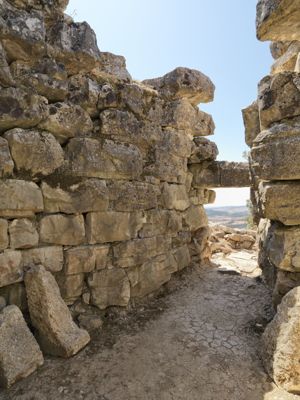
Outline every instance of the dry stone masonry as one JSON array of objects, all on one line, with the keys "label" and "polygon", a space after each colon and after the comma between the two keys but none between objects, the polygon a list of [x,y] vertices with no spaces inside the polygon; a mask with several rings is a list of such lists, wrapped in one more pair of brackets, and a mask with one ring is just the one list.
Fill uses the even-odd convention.
[{"label": "dry stone masonry", "polygon": [[[87,23],[76,23],[64,13],[68,0],[0,0],[0,268],[0,303],[3,310],[0,314],[0,381],[3,386],[8,386],[35,370],[43,361],[42,353],[65,357],[75,354],[89,342],[89,334],[75,324],[67,306],[92,308],[102,310],[114,306],[123,307],[157,290],[178,271],[209,256],[207,219],[203,205],[214,201],[215,196],[210,187],[228,186],[228,171],[235,165],[214,164],[218,153],[216,145],[205,137],[214,133],[213,117],[197,108],[197,104],[213,101],[215,87],[210,79],[199,71],[180,67],[162,77],[141,82],[134,81],[126,70],[124,57],[99,51],[94,32]],[[237,166],[236,186],[249,184],[247,168]],[[14,330],[20,338],[8,346],[7,341]],[[32,329],[34,336],[29,332],[21,311]],[[218,172],[212,181],[210,177],[212,170]],[[78,322],[86,320],[77,312]],[[14,356],[22,352],[21,359]]]},{"label": "dry stone masonry", "polygon": [[260,220],[259,228],[260,242],[259,262],[267,281],[273,289],[273,304],[279,308],[275,318],[266,329],[263,339],[264,347],[264,360],[267,371],[278,385],[295,394],[300,394],[300,372],[299,355],[300,331],[299,295],[300,275],[300,250],[299,246],[300,230],[300,216],[299,211],[300,187],[299,183],[300,175],[299,163],[300,155],[300,73],[299,65],[300,45],[300,0],[259,0],[257,7],[257,35],[260,40],[271,40],[271,52],[275,60],[270,74],[261,80],[258,86],[258,100],[243,110],[246,140],[251,149],[250,163],[252,180],[252,200],[255,207],[256,221]]}]

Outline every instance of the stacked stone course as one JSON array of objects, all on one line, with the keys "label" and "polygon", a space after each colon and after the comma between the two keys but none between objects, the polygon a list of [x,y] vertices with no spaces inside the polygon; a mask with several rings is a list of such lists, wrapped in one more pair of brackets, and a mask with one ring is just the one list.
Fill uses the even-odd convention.
[{"label": "stacked stone course", "polygon": [[[0,0],[0,258],[0,295],[7,305],[17,306],[24,312],[29,311],[39,344],[45,353],[67,356],[72,355],[89,341],[88,334],[74,326],[60,297],[69,305],[79,302],[102,310],[111,306],[127,306],[131,300],[143,297],[158,289],[171,278],[172,274],[207,257],[208,222],[203,205],[214,200],[213,190],[193,185],[193,175],[188,165],[200,162],[203,170],[218,156],[216,146],[204,137],[214,133],[214,124],[211,116],[198,109],[197,103],[213,101],[214,86],[210,79],[200,72],[186,68],[178,68],[163,77],[142,82],[133,81],[126,69],[124,58],[99,51],[94,33],[87,23],[76,23],[64,13],[67,0]],[[42,362],[40,353],[35,350],[36,361],[26,369],[26,355],[20,370],[6,370],[6,348],[0,348],[0,374],[3,384],[8,386],[21,377],[27,375]],[[15,321],[21,321],[18,309],[12,308],[10,314]]]},{"label": "stacked stone course", "polygon": [[246,142],[251,148],[250,163],[253,187],[252,198],[255,208],[256,220],[260,220],[259,228],[260,242],[259,262],[267,282],[273,290],[273,303],[275,307],[279,305],[277,314],[264,333],[264,361],[267,370],[277,384],[290,392],[300,394],[299,342],[300,338],[299,289],[300,282],[299,227],[300,171],[299,167],[300,153],[300,74],[299,66],[300,46],[300,0],[259,0],[257,7],[257,37],[262,40],[271,40],[271,52],[275,60],[271,70],[271,74],[263,78],[258,85],[258,100],[243,111],[245,125]]}]

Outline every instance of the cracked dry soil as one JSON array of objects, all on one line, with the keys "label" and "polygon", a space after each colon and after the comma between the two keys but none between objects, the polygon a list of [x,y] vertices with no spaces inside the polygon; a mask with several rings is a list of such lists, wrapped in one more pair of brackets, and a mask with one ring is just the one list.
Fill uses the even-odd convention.
[{"label": "cracked dry soil", "polygon": [[219,273],[215,265],[190,268],[180,274],[168,284],[163,294],[153,298],[126,315],[109,313],[102,331],[94,337],[92,343],[76,356],[68,360],[46,358],[44,366],[26,380],[20,382],[8,391],[0,393],[0,400],[147,400],[292,400],[300,397],[287,394],[274,386],[264,371],[260,357],[260,337],[266,323],[271,317],[270,302],[270,294],[260,277],[247,276],[245,273],[236,275]]}]

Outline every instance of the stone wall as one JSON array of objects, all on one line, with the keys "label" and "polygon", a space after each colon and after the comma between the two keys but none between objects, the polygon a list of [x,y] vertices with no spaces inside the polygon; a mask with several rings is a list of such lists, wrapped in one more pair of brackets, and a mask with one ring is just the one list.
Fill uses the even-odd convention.
[{"label": "stone wall", "polygon": [[85,23],[76,23],[63,13],[68,1],[0,0],[0,133],[0,295],[6,299],[7,304],[14,304],[26,311],[27,305],[23,273],[30,264],[41,264],[54,275],[64,300],[69,306],[78,300],[102,309],[111,306],[127,306],[132,299],[140,298],[156,290],[170,279],[172,274],[205,257],[208,232],[207,221],[203,205],[214,200],[213,191],[194,187],[192,174],[187,167],[196,160],[211,161],[216,158],[217,148],[204,136],[214,134],[214,124],[211,116],[198,109],[197,103],[213,101],[214,86],[210,79],[200,72],[186,68],[178,68],[163,77],[142,82],[135,82],[126,70],[124,58],[99,51],[94,31]]},{"label": "stone wall", "polygon": [[267,370],[278,385],[293,393],[300,393],[299,341],[300,337],[300,315],[296,290],[282,300],[283,296],[300,284],[300,249],[299,245],[300,231],[300,122],[300,71],[299,67],[300,53],[300,0],[289,1],[259,0],[257,7],[257,37],[262,40],[271,40],[271,51],[275,61],[271,68],[271,73],[258,83],[258,100],[242,111],[245,124],[246,143],[251,147],[250,159],[252,182],[252,200],[255,208],[256,220],[260,220],[259,226],[260,244],[259,261],[267,282],[273,290],[273,303],[275,307],[282,302],[277,315],[272,323],[268,326],[264,335],[264,360]]}]

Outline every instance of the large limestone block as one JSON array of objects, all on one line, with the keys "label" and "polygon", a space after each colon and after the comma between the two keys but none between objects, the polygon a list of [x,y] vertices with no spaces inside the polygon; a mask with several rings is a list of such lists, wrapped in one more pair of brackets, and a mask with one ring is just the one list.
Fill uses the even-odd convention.
[{"label": "large limestone block", "polygon": [[273,220],[282,222],[285,225],[300,225],[300,212],[299,207],[300,189],[300,185],[297,181],[293,182],[287,181],[289,182],[276,182],[272,183],[266,182],[260,184],[259,189],[260,204],[264,217]]},{"label": "large limestone block", "polygon": [[274,224],[275,225],[272,230],[272,234],[268,241],[266,245],[266,249],[268,256],[270,260],[277,268],[288,271],[295,272],[300,272],[300,230],[299,226],[291,227],[285,227],[279,224]]},{"label": "large limestone block", "polygon": [[126,61],[125,57],[118,55],[113,54],[109,52],[101,52],[99,60],[97,60],[96,64],[96,68],[92,72],[92,74],[98,77],[100,81],[104,78],[112,80],[117,82],[121,81],[121,83],[126,82],[131,82],[131,76],[126,68]]},{"label": "large limestone block", "polygon": [[274,123],[282,120],[286,118],[292,118],[300,115],[300,74],[295,72],[284,72],[273,75],[275,76],[267,76],[260,81],[258,89],[258,104],[261,128],[261,130],[268,128]]},{"label": "large limestone block", "polygon": [[191,231],[195,231],[208,225],[208,221],[203,205],[198,205],[200,206],[192,206],[187,209],[184,214],[183,220],[185,224]]},{"label": "large limestone block", "polygon": [[219,161],[209,162],[208,166],[205,162],[197,164],[190,164],[189,169],[193,175],[193,186],[196,187],[216,188],[219,187],[246,187],[250,186],[249,166],[248,163],[233,162]]},{"label": "large limestone block", "polygon": [[50,246],[46,247],[41,247],[32,249],[24,250],[22,252],[22,263],[25,268],[33,264],[42,264],[45,268],[47,270],[54,273],[62,270],[64,261],[63,248],[60,246]]},{"label": "large limestone block", "polygon": [[108,184],[108,188],[110,203],[113,210],[118,211],[127,211],[146,210],[156,208],[158,203],[157,199],[160,193],[159,185],[156,185],[144,182],[137,182],[133,181],[129,182],[123,181],[113,181]]},{"label": "large limestone block", "polygon": [[5,87],[9,87],[14,85],[14,81],[7,61],[6,54],[1,43],[0,44],[0,66],[1,64],[0,73],[0,86]]},{"label": "large limestone block", "polygon": [[105,212],[93,212],[88,214],[86,219],[87,239],[90,244],[121,241],[128,240],[136,237],[139,230],[145,221],[143,215],[138,212],[129,213],[127,212],[122,212],[109,211]]},{"label": "large limestone block", "polygon": [[258,107],[257,101],[255,101],[249,106],[242,110],[243,122],[244,122],[245,130],[245,139],[246,143],[250,148],[252,145],[254,140],[260,132],[260,123]]},{"label": "large limestone block", "polygon": [[176,272],[178,267],[176,261],[172,255],[164,256],[166,255],[162,255],[155,258],[144,263],[142,266],[136,267],[128,271],[128,276],[130,281],[131,289],[131,297],[143,297],[159,289],[162,285],[170,280],[172,273]]},{"label": "large limestone block", "polygon": [[159,78],[144,80],[143,83],[151,86],[158,90],[160,94],[168,99],[179,99],[184,98],[188,99],[191,104],[196,105],[200,103],[205,103],[213,101],[215,87],[209,78],[199,71],[187,68],[178,67],[174,70]]},{"label": "large limestone block", "polygon": [[142,174],[143,159],[137,147],[133,145],[127,145],[115,142],[111,140],[105,140],[101,143],[99,140],[90,138],[75,138],[70,140],[66,148],[66,158],[69,164],[69,170],[72,175],[86,177],[96,177],[106,179],[136,179]]},{"label": "large limestone block", "polygon": [[47,103],[47,99],[41,96],[30,93],[20,88],[15,88],[11,87],[0,90],[0,132],[2,132],[16,127],[27,128],[35,127],[39,122],[46,118],[48,114]]},{"label": "large limestone block", "polygon": [[99,117],[98,103],[99,97],[105,90],[95,81],[86,76],[79,75],[72,76],[69,80],[69,94],[68,98],[71,103],[76,104],[80,106],[93,118]]},{"label": "large limestone block", "polygon": [[5,133],[5,137],[8,141],[11,154],[17,170],[30,172],[32,175],[36,175],[40,174],[44,175],[48,175],[52,173],[62,165],[64,161],[64,154],[61,147],[52,134],[45,132],[41,132],[33,130],[25,130],[16,128]]},{"label": "large limestone block", "polygon": [[0,386],[8,388],[17,381],[28,376],[35,371],[38,367],[42,365],[44,361],[43,356],[37,342],[27,326],[22,314],[17,306],[7,306],[0,314]]},{"label": "large limestone block", "polygon": [[281,302],[283,297],[290,291],[294,288],[300,286],[300,276],[299,272],[291,272],[287,271],[279,270],[276,269],[276,274],[275,283],[272,294],[272,301],[274,308],[278,308],[277,307]]},{"label": "large limestone block", "polygon": [[70,138],[77,136],[85,136],[93,130],[93,124],[91,119],[88,113],[84,109],[77,105],[69,105],[65,103],[57,103],[49,105],[49,114],[48,118],[40,123],[39,127],[50,132],[55,136],[62,142],[63,142]]},{"label": "large limestone block", "polygon": [[279,58],[276,61],[272,66],[271,69],[271,73],[274,74],[282,72],[291,71],[295,71],[296,63],[298,56],[300,52],[300,42],[298,41],[293,41],[289,46],[284,54]]},{"label": "large limestone block", "polygon": [[13,284],[17,282],[21,282],[23,279],[23,273],[22,256],[20,251],[17,251],[8,249],[1,253],[0,254],[0,287],[2,287]]},{"label": "large limestone block", "polygon": [[300,151],[300,121],[279,123],[260,133],[254,141],[251,151],[251,166],[255,174],[264,180],[295,180],[300,178],[300,167],[299,163]]},{"label": "large limestone block", "polygon": [[85,239],[85,230],[84,219],[82,215],[68,216],[61,214],[56,214],[43,217],[40,222],[40,240],[42,243],[62,245],[78,245],[84,243]]},{"label": "large limestone block", "polygon": [[290,291],[283,299],[274,318],[267,327],[263,335],[263,361],[269,374],[278,386],[294,394],[300,394],[300,363],[299,365],[300,353],[299,341],[300,333],[300,286]]},{"label": "large limestone block", "polygon": [[100,52],[97,46],[96,34],[86,22],[80,23],[71,23],[59,17],[51,26],[47,33],[47,42],[49,43],[48,54],[57,60],[65,64],[67,70],[69,75],[74,75],[80,73],[88,72],[95,68],[97,62],[100,58]]},{"label": "large limestone block", "polygon": [[11,62],[18,59],[27,60],[33,59],[41,56],[46,55],[45,36],[46,34],[43,15],[41,12],[33,10],[28,11],[17,9],[10,3],[5,0],[1,0],[0,5],[0,13],[1,17],[0,24],[0,38],[1,36],[3,46],[7,54],[9,62]]},{"label": "large limestone block", "polygon": [[138,239],[133,240],[119,243],[113,246],[114,265],[124,268],[140,265],[144,263],[151,258],[163,254],[167,253],[170,249],[171,245],[171,237],[167,236],[156,236],[158,237],[153,237]]},{"label": "large limestone block", "polygon": [[0,137],[0,178],[2,178],[8,175],[11,175],[13,171],[14,167],[14,163],[11,156],[7,140],[2,137]]},{"label": "large limestone block", "polygon": [[127,306],[129,302],[130,298],[130,284],[126,273],[124,269],[118,268],[113,268],[109,269],[106,269],[92,273],[88,279],[88,285],[91,291],[91,303],[96,306],[100,309],[104,309],[109,306]]},{"label": "large limestone block", "polygon": [[19,180],[8,179],[4,181],[0,181],[0,191],[1,195],[0,202],[0,216],[11,217],[28,217],[32,216],[36,213],[43,211],[44,207],[42,194],[39,188],[35,183]]},{"label": "large limestone block", "polygon": [[174,210],[153,209],[146,212],[145,214],[146,220],[142,228],[139,233],[139,237],[143,238],[156,236],[169,234],[170,235],[177,235],[178,232],[182,230],[182,215]]},{"label": "large limestone block", "polygon": [[275,41],[277,40],[281,41],[300,40],[300,4],[299,0],[260,0],[257,5],[257,9],[256,26],[258,39],[263,40],[271,40]]},{"label": "large limestone block", "polygon": [[163,127],[168,127],[173,128],[177,130],[183,130],[190,134],[194,136],[205,136],[214,134],[215,126],[211,115],[204,112],[200,110],[195,106],[191,105],[188,100],[184,99],[167,104],[164,113],[161,123]]},{"label": "large limestone block", "polygon": [[183,269],[189,266],[191,262],[191,258],[189,250],[187,245],[183,245],[183,246],[177,248],[172,251],[172,254],[176,262],[178,271]]},{"label": "large limestone block", "polygon": [[8,221],[5,219],[0,219],[0,250],[3,250],[7,248],[9,243],[8,230]]},{"label": "large limestone block", "polygon": [[79,183],[74,184],[63,188],[59,186],[53,187],[43,181],[41,188],[44,200],[45,212],[50,213],[55,213],[60,212],[68,214],[83,213],[94,211],[103,211],[107,210],[109,201],[109,196],[107,187],[105,181],[91,178]]},{"label": "large limestone block", "polygon": [[166,209],[173,209],[177,210],[182,211],[186,210],[190,205],[189,197],[185,185],[176,185],[172,184],[164,183],[162,189],[162,198],[163,204]]},{"label": "large limestone block", "polygon": [[65,259],[66,259],[64,272],[68,275],[72,275],[76,274],[92,272],[92,271],[97,270],[103,269],[106,267],[108,260],[109,246],[103,245],[98,246],[84,246],[74,247],[65,251]]},{"label": "large limestone block", "polygon": [[216,158],[218,154],[218,149],[216,144],[208,139],[203,137],[195,137],[193,141],[191,155],[188,160],[189,165],[190,164],[195,163],[199,163],[205,161],[214,161]]},{"label": "large limestone block", "polygon": [[33,266],[25,273],[25,284],[27,293],[28,303],[31,321],[37,332],[37,339],[43,351],[48,354],[56,356],[69,357],[75,354],[83,348],[91,340],[88,334],[85,330],[79,329],[73,321],[71,315],[67,306],[61,298],[59,288],[52,274],[45,270],[43,266]]},{"label": "large limestone block", "polygon": [[67,305],[71,305],[78,299],[82,296],[84,289],[84,282],[85,276],[83,273],[74,275],[66,275],[63,273],[61,273],[55,276],[63,299]]},{"label": "large limestone block", "polygon": [[14,249],[24,249],[37,246],[39,241],[39,236],[37,230],[32,221],[25,219],[16,219],[12,221],[9,225],[10,247]]}]

